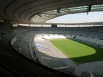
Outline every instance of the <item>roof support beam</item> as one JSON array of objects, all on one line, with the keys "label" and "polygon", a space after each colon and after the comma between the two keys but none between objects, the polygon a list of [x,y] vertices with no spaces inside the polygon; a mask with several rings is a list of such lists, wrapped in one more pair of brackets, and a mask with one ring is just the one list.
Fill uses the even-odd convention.
[{"label": "roof support beam", "polygon": [[89,5],[87,9],[87,14],[88,16],[88,12],[92,11],[91,10],[91,6],[93,5]]},{"label": "roof support beam", "polygon": [[87,11],[90,12],[91,10],[91,6],[93,5],[89,5]]},{"label": "roof support beam", "polygon": [[59,14],[61,9],[59,7],[57,10],[58,14]]}]

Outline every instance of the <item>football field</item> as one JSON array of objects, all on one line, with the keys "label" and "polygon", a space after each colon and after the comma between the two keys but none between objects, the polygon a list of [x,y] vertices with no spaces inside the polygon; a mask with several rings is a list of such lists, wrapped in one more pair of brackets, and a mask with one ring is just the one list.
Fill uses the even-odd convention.
[{"label": "football field", "polygon": [[54,40],[50,40],[53,45],[57,48],[65,55],[69,58],[73,60],[74,62],[78,63],[82,63],[93,62],[103,60],[103,55],[102,57],[103,53],[103,48],[95,47],[97,46],[90,45],[86,43],[82,42],[69,39],[52,39]]}]

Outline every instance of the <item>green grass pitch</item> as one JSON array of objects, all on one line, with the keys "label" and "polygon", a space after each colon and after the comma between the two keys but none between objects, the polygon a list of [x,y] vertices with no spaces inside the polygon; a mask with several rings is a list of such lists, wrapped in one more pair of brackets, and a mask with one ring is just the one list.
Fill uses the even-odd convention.
[{"label": "green grass pitch", "polygon": [[79,41],[68,39],[54,39],[56,40],[51,40],[51,43],[62,52],[64,53],[62,54],[64,54],[69,58],[70,58],[77,63],[82,63],[93,62],[103,60],[103,48],[100,48],[86,43]]}]

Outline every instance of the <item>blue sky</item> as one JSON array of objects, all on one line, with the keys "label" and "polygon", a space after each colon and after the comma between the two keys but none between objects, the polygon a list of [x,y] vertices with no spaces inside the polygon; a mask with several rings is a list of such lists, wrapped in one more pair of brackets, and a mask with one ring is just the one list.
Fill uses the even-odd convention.
[{"label": "blue sky", "polygon": [[87,16],[87,13],[83,13],[71,14],[66,15],[55,18],[47,21],[47,23],[76,23],[89,22],[96,22],[103,21],[103,12],[101,11],[99,12],[89,12]]}]

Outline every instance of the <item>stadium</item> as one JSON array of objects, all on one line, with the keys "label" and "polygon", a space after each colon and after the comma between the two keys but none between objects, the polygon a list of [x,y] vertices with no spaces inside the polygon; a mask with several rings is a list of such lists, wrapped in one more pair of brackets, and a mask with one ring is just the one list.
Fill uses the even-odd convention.
[{"label": "stadium", "polygon": [[69,14],[70,15],[83,13],[87,13],[87,15],[91,12],[101,12],[103,9],[103,1],[101,0],[41,0],[1,0],[0,3],[0,34],[0,77],[103,77],[103,22],[99,21],[100,22],[87,22],[79,23],[81,22],[76,23],[72,22],[73,23],[59,23],[61,22],[55,23],[48,23],[47,21],[51,19]]}]

